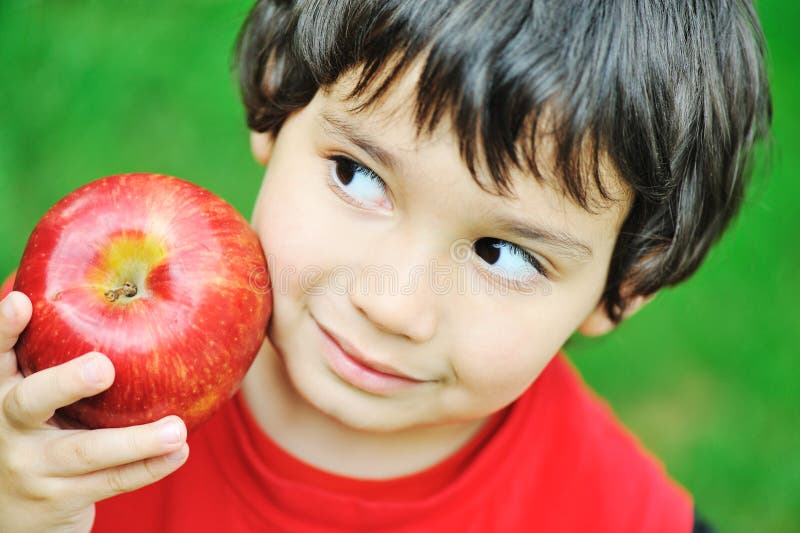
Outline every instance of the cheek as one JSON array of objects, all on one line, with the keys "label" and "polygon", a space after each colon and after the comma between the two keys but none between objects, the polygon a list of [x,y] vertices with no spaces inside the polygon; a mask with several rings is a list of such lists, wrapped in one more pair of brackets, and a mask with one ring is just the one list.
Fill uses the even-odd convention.
[{"label": "cheek", "polygon": [[456,314],[461,333],[452,353],[452,365],[460,383],[460,388],[494,408],[499,408],[514,400],[534,381],[557,353],[572,332],[570,318],[574,310],[566,307],[560,309],[553,305],[553,300],[541,299],[509,308],[508,304],[495,307],[485,301],[478,307],[468,305],[463,302],[450,309],[482,309],[478,315]]},{"label": "cheek", "polygon": [[253,225],[259,236],[268,264],[271,280],[278,299],[284,294],[296,298],[321,284],[327,272],[347,256],[346,240],[336,237],[347,233],[331,212],[330,203],[325,196],[324,183],[308,169],[282,168],[275,164],[268,172],[256,203],[253,218]]},{"label": "cheek", "polygon": [[532,383],[555,354],[558,348],[549,348],[546,342],[537,342],[537,334],[529,329],[513,331],[507,324],[493,326],[484,323],[481,328],[471,328],[470,333],[463,337],[463,341],[455,351],[453,366],[462,387],[494,409],[499,408],[514,400]]},{"label": "cheek", "polygon": [[300,198],[296,198],[288,187],[273,176],[269,176],[261,190],[254,214],[254,224],[265,254],[273,287],[278,297],[294,289],[298,279],[300,271],[307,270],[307,266],[313,263],[313,259],[310,255],[313,248],[310,244],[312,238]]}]

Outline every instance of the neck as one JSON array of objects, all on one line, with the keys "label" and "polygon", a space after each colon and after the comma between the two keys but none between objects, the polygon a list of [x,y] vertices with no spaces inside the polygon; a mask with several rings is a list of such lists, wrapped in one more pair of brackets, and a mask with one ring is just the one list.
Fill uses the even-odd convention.
[{"label": "neck", "polygon": [[292,386],[282,362],[267,341],[248,372],[242,387],[245,400],[256,421],[264,432],[284,450],[306,463],[328,472],[349,477],[367,479],[383,479],[408,475],[428,468],[454,453],[471,439],[484,423],[486,419],[428,427],[416,427],[388,433],[369,433],[348,427],[317,410],[303,399]]}]

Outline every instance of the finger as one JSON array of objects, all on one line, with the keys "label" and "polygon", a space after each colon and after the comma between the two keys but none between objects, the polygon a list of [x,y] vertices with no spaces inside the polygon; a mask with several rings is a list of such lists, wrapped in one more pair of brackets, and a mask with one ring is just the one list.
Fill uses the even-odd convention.
[{"label": "finger", "polygon": [[13,348],[20,334],[28,323],[32,312],[32,306],[30,301],[22,292],[13,292],[0,302],[0,377],[16,374],[16,359],[14,355]]},{"label": "finger", "polygon": [[51,418],[56,409],[70,404],[82,398],[92,396],[108,388],[114,380],[114,368],[110,360],[104,355],[94,352],[90,353],[57,366],[36,372],[18,383],[5,395],[2,408],[7,419],[17,427],[37,427]]},{"label": "finger", "polygon": [[71,488],[70,493],[84,496],[87,504],[96,502],[122,493],[129,492],[153,483],[162,479],[176,470],[186,462],[189,452],[189,446],[184,443],[178,450],[162,456],[150,458],[133,463],[83,475],[79,477],[70,478],[67,480]]},{"label": "finger", "polygon": [[187,433],[185,426],[181,419],[175,416],[169,416],[158,421],[148,424],[123,428],[103,429],[88,431],[73,432],[50,443],[45,452],[44,464],[48,465],[47,475],[68,477],[80,475],[117,466],[123,465],[162,455],[180,449],[185,442]]},{"label": "finger", "polygon": [[19,336],[30,320],[32,309],[31,303],[27,296],[20,292],[10,292],[0,303],[0,380],[17,375],[19,371],[15,354],[13,348]]}]

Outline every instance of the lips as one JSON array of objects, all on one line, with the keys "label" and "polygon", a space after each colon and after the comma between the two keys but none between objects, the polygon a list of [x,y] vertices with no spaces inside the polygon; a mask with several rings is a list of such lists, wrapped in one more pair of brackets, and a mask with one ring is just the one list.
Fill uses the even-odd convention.
[{"label": "lips", "polygon": [[375,361],[367,357],[352,345],[337,335],[318,324],[322,340],[323,352],[329,366],[341,379],[358,388],[374,394],[384,395],[389,394],[415,386],[426,382],[414,378],[389,365]]}]

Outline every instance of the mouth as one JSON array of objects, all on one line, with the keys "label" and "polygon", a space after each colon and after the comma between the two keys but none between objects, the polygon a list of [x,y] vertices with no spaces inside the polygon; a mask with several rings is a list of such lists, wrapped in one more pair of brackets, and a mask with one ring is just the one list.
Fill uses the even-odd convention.
[{"label": "mouth", "polygon": [[414,378],[388,365],[369,359],[346,341],[317,323],[321,338],[322,351],[329,367],[340,379],[361,390],[378,395],[388,395],[417,386],[428,381]]}]

